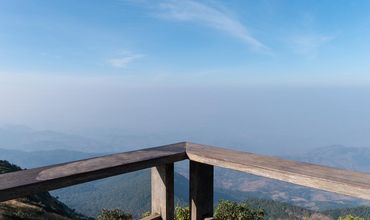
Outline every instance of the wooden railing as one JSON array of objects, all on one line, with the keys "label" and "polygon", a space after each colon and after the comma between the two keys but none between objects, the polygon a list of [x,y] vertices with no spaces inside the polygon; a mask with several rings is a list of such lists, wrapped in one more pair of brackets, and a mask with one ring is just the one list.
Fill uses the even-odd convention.
[{"label": "wooden railing", "polygon": [[151,167],[152,215],[144,219],[149,220],[157,219],[174,220],[174,162],[190,159],[189,173],[190,189],[189,203],[192,220],[202,220],[213,216],[213,184],[214,166],[222,167],[305,186],[355,197],[370,200],[370,174],[334,168],[301,162],[279,159],[274,157],[264,156],[221,148],[197,144],[184,142],[175,144],[94,158],[15,172],[0,175],[0,202],[28,195],[69,186]]}]

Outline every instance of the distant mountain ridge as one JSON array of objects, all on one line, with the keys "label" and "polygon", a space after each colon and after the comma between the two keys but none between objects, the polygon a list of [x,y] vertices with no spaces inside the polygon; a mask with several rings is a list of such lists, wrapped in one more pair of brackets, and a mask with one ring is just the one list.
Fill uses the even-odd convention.
[{"label": "distant mountain ridge", "polygon": [[[215,185],[219,198],[228,198],[234,200],[243,200],[249,198],[255,198],[269,201],[273,200],[291,204],[301,207],[307,210],[315,210],[320,211],[345,207],[352,207],[366,205],[370,205],[369,201],[362,200],[340,195],[307,188],[283,182],[268,179],[229,170],[216,168],[215,175]],[[103,202],[106,189],[111,190],[108,185],[117,191],[112,192],[110,200],[115,201],[121,199],[116,195],[121,195],[124,200],[132,202],[134,204],[127,204],[127,207],[132,207],[136,210],[146,206],[142,205],[138,208],[134,205],[136,200],[131,196],[125,192],[124,188],[130,190],[139,183],[133,184],[130,178],[148,181],[147,179],[134,175],[129,178],[113,177],[119,179],[111,182],[107,179],[97,181],[79,186],[74,186],[80,190],[74,190],[73,187],[59,190],[52,194],[60,196],[62,200],[72,207],[84,210],[84,214],[96,213],[101,206],[97,204],[84,208],[72,202],[81,201],[76,195],[82,196],[81,198],[91,198],[94,194],[96,199],[102,198]],[[370,171],[370,149],[346,147],[338,145],[323,147],[312,150],[302,154],[284,156],[284,158],[308,162],[336,167],[361,171]],[[86,153],[81,150],[63,150],[51,148],[53,150],[42,150],[25,152],[21,150],[12,150],[0,149],[0,155],[0,159],[7,159],[15,163],[27,168],[37,167],[52,164],[83,159],[98,156],[105,153]],[[70,137],[56,132],[36,132],[36,136],[32,129],[22,128],[10,128],[13,142],[19,132],[26,135],[20,138],[19,143],[23,143],[30,139],[35,140],[32,145],[42,143],[42,148],[47,146],[48,140],[55,141],[52,137]],[[184,181],[180,181],[182,188],[187,189],[186,182],[188,168],[187,163],[179,163],[176,167],[177,172],[186,177]],[[88,146],[88,142],[84,142],[85,139],[80,139],[68,138],[69,148],[76,149],[71,146]],[[177,202],[188,201],[184,199],[187,195],[186,191],[177,191]],[[8,134],[0,129],[0,148],[5,142],[1,135]],[[113,184],[128,183],[127,187],[122,188]],[[61,146],[65,141],[60,142],[56,141],[54,147]],[[107,202],[106,204],[114,204],[125,207],[122,203]],[[150,188],[140,191],[143,193]],[[51,137],[45,138],[43,135]]]},{"label": "distant mountain ridge", "polygon": [[[263,199],[271,199],[289,203],[315,210],[323,210],[344,207],[351,207],[365,205],[370,205],[368,201],[353,198],[345,196],[299,186],[283,182],[268,179],[230,170],[216,168],[215,177],[215,186],[220,189],[235,190],[247,193],[250,196]],[[306,154],[298,155],[294,157],[290,156],[286,158],[333,166],[337,165],[343,168],[347,168],[346,164],[350,164],[350,168],[356,166],[357,170],[367,171],[367,162],[359,162],[359,158],[366,161],[370,161],[366,155],[369,150],[365,149],[349,148],[341,146],[331,146],[324,148],[320,148],[311,151]],[[0,149],[0,154],[4,159],[8,159],[21,166],[29,168],[70,161],[78,160],[103,155],[96,153],[88,153],[64,150],[39,151],[35,152],[27,152],[12,150],[6,150]],[[180,163],[175,167],[178,172],[187,178],[187,163]],[[343,156],[348,163],[341,162],[337,164],[337,161],[342,161]],[[365,154],[366,158],[363,158]]]},{"label": "distant mountain ridge", "polygon": [[58,149],[54,150],[48,150],[32,151],[28,152],[19,150],[15,150],[3,149],[0,148],[0,159],[5,159],[9,161],[22,167],[28,168],[34,168],[48,165],[61,163],[78,160],[94,157],[101,155],[104,153],[88,153],[79,151],[63,150]]},{"label": "distant mountain ridge", "polygon": [[30,151],[45,150],[66,149],[78,151],[97,152],[101,151],[101,149],[106,149],[106,144],[89,138],[85,138],[85,137],[47,130],[42,130],[40,131],[29,128],[22,126],[4,126],[0,128],[0,148],[6,149],[17,150]]},{"label": "distant mountain ridge", "polygon": [[4,126],[0,126],[0,149],[18,150],[27,151],[39,151],[62,150],[103,153],[110,152],[117,152],[128,151],[145,147],[156,146],[183,141],[166,135],[133,135],[129,133],[124,133],[124,131],[111,131],[111,133],[104,132],[101,134],[86,131],[79,135],[56,131],[48,130],[38,130],[23,126],[12,125]]}]

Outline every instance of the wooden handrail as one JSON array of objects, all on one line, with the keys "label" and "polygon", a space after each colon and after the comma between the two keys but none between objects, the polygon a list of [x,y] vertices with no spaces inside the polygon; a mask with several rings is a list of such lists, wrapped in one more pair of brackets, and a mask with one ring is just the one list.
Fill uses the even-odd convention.
[{"label": "wooden handrail", "polygon": [[185,151],[185,143],[178,143],[169,145],[158,147],[116,154],[100,157],[55,165],[32,169],[19,171],[0,175],[0,202],[44,191],[47,191],[99,179],[134,171],[183,160],[187,158]]},{"label": "wooden handrail", "polygon": [[143,218],[140,220],[162,220],[161,215],[157,214],[153,214],[151,215]]},{"label": "wooden handrail", "polygon": [[327,191],[355,197],[370,200],[370,173],[358,172],[301,162],[276,158],[277,157],[263,156],[239,151],[198,144],[186,143],[186,152],[189,160],[220,167],[227,168],[277,180],[283,181],[295,184]]},{"label": "wooden handrail", "polygon": [[173,162],[190,159],[190,208],[192,220],[201,220],[212,216],[213,210],[213,166],[223,167],[273,179],[327,191],[370,200],[370,173],[357,172],[290,160],[280,159],[276,157],[264,156],[222,148],[185,142],[117,154],[38,168],[14,172],[0,175],[0,202],[11,199],[95,180],[152,167],[152,215],[147,219],[173,220],[174,204],[174,173]]}]

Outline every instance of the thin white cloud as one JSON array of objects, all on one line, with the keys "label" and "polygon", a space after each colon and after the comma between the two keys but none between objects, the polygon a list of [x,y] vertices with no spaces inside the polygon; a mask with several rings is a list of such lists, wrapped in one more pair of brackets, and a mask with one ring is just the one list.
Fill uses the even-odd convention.
[{"label": "thin white cloud", "polygon": [[107,60],[107,63],[116,68],[125,68],[129,66],[132,63],[145,56],[141,54],[134,54],[130,52],[124,52],[120,54],[120,55],[113,58]]},{"label": "thin white cloud", "polygon": [[319,54],[323,46],[329,43],[337,37],[334,35],[324,34],[317,30],[317,24],[315,15],[309,12],[303,13],[297,30],[294,34],[290,34],[288,38],[288,42],[294,53],[301,55],[307,58],[307,59],[311,59],[316,58]]},{"label": "thin white cloud", "polygon": [[306,34],[302,35],[298,35],[291,37],[290,43],[292,44],[292,47],[295,53],[305,56],[310,59],[312,59],[316,57],[319,53],[320,48],[324,45],[335,39],[335,37],[333,36],[318,34]]},{"label": "thin white cloud", "polygon": [[262,52],[269,52],[269,48],[257,39],[250,34],[245,26],[238,20],[227,13],[224,9],[220,9],[219,7],[215,7],[191,0],[167,0],[160,3],[160,16],[169,19],[178,21],[198,23],[218,30],[226,33],[240,40],[250,47],[249,48],[255,51]]}]

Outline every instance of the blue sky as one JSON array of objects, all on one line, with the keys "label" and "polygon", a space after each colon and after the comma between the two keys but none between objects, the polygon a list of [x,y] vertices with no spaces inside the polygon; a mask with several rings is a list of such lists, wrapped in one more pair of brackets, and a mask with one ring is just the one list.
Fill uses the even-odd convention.
[{"label": "blue sky", "polygon": [[370,1],[331,1],[327,0],[313,1],[287,1],[277,0],[249,1],[245,0],[217,1],[167,0],[117,0],[103,1],[81,0],[32,1],[16,0],[2,0],[0,6],[0,74],[10,77],[16,74],[31,76],[36,74],[103,77],[110,76],[119,77],[129,83],[170,83],[193,84],[201,83],[234,84],[338,84],[353,85],[370,83]]},{"label": "blue sky", "polygon": [[319,147],[334,144],[343,144],[347,146],[370,146],[370,138],[368,134],[370,127],[370,1],[314,0],[307,1],[259,0],[198,1],[190,0],[41,0],[1,0],[0,5],[0,124],[19,124],[41,129],[50,129],[78,133],[87,129],[111,129],[125,134],[142,135],[153,134],[168,137],[163,143],[186,140],[217,145],[234,146],[248,146],[257,149],[295,149]]}]

